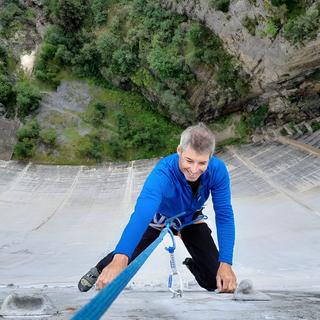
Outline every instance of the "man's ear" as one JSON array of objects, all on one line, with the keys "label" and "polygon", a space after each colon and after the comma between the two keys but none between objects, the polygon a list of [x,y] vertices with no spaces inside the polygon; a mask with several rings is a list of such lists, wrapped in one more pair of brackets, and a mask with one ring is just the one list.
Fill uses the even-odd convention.
[{"label": "man's ear", "polygon": [[177,148],[177,152],[180,156],[182,152],[182,148],[179,144]]}]

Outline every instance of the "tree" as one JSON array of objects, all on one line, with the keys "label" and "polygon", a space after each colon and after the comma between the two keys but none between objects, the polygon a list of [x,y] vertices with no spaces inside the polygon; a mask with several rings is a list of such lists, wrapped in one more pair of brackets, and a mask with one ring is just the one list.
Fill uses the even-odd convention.
[{"label": "tree", "polygon": [[109,65],[111,61],[113,53],[116,49],[120,47],[121,43],[120,38],[116,35],[112,33],[108,32],[104,32],[98,37],[97,42],[97,48],[100,54],[102,59],[102,63]]},{"label": "tree", "polygon": [[171,52],[165,48],[155,47],[157,48],[152,49],[147,57],[147,60],[151,68],[158,73],[161,77],[165,79],[170,78],[176,78],[181,72],[183,68],[183,62],[180,56],[175,55]]},{"label": "tree", "polygon": [[91,8],[94,16],[94,20],[96,25],[100,25],[106,22],[107,20],[107,11],[109,4],[110,0],[93,0],[92,3]]},{"label": "tree", "polygon": [[87,14],[89,9],[84,0],[58,0],[55,8],[54,12],[57,22],[57,24],[61,26],[64,30],[71,33],[80,30],[83,25]]},{"label": "tree", "polygon": [[132,50],[131,50],[129,45],[125,44],[123,44],[119,49],[115,50],[112,56],[112,62],[110,68],[111,72],[118,75],[125,77],[129,76],[136,71],[138,63],[138,60],[136,56]]},{"label": "tree", "polygon": [[305,39],[309,39],[316,38],[320,20],[320,10],[314,9],[309,9],[306,13],[297,17],[290,19],[284,28],[284,37],[292,43],[302,43]]},{"label": "tree", "polygon": [[97,48],[96,44],[95,42],[85,43],[84,45],[80,50],[78,56],[77,54],[73,61],[75,65],[75,72],[81,76],[97,76],[100,74],[101,60],[101,55]]},{"label": "tree", "polygon": [[12,86],[11,84],[5,76],[0,74],[0,103],[7,105],[13,95]]},{"label": "tree", "polygon": [[217,10],[223,11],[224,12],[228,12],[230,3],[230,0],[209,0],[209,3],[211,7]]},{"label": "tree", "polygon": [[24,140],[26,141],[18,141],[14,148],[14,156],[15,156],[19,159],[25,159],[29,158],[33,156],[35,150],[35,146],[34,142],[29,140]]},{"label": "tree", "polygon": [[39,136],[40,130],[40,126],[36,119],[33,119],[28,122],[21,128],[18,129],[16,134],[19,141],[22,141],[27,139],[32,140],[37,140]]},{"label": "tree", "polygon": [[33,119],[28,122],[21,128],[17,131],[16,136],[17,134],[18,141],[14,148],[14,156],[18,158],[19,159],[24,159],[32,157],[35,151],[37,141],[38,141],[40,129],[40,126],[36,119]]},{"label": "tree", "polygon": [[19,117],[23,118],[28,115],[32,112],[38,109],[41,100],[41,96],[40,92],[37,88],[26,82],[20,82],[15,85],[16,98],[16,102],[18,109],[18,113]]}]

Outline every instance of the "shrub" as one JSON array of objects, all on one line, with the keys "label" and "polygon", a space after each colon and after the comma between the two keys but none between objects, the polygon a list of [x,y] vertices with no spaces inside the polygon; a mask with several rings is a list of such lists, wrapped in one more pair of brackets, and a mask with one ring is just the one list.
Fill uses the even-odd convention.
[{"label": "shrub", "polygon": [[268,106],[266,105],[262,105],[264,106],[259,106],[255,111],[248,115],[247,120],[247,122],[250,128],[255,129],[264,124],[264,122],[266,119],[268,115]]},{"label": "shrub", "polygon": [[103,103],[97,102],[92,105],[92,109],[89,112],[89,118],[88,120],[95,126],[100,126],[105,118],[106,117],[107,109],[107,108]]},{"label": "shrub", "polygon": [[13,20],[14,20],[15,16],[22,14],[22,11],[15,3],[11,2],[12,3],[8,3],[5,7],[1,9],[0,14],[0,24],[4,30],[8,29]]},{"label": "shrub", "polygon": [[318,130],[320,130],[320,122],[313,122],[311,125],[312,129],[314,132]]},{"label": "shrub", "polygon": [[25,159],[30,158],[34,155],[35,149],[35,145],[33,141],[29,140],[25,140],[23,141],[18,141],[14,147],[14,157],[16,157],[19,159]]},{"label": "shrub", "polygon": [[39,56],[41,60],[46,61],[53,59],[55,55],[57,50],[57,46],[49,43],[44,42],[39,52]]},{"label": "shrub", "polygon": [[55,130],[52,128],[48,128],[50,129],[45,129],[40,131],[40,137],[42,142],[47,145],[52,147],[55,146],[57,138],[57,134]]},{"label": "shrub", "polygon": [[26,82],[20,82],[16,84],[14,89],[16,93],[16,102],[18,110],[18,113],[19,117],[23,118],[28,115],[32,112],[38,109],[41,100],[41,96],[40,92],[37,88]]},{"label": "shrub", "polygon": [[138,60],[136,56],[127,44],[123,44],[120,48],[117,49],[113,52],[112,59],[110,67],[110,71],[115,74],[118,75],[125,77],[128,77],[135,72],[138,66]]},{"label": "shrub", "polygon": [[8,62],[8,55],[6,49],[2,46],[0,44],[0,76],[3,71],[4,74],[7,70]]},{"label": "shrub", "polygon": [[147,57],[147,61],[152,69],[157,73],[164,79],[169,78],[174,78],[181,73],[181,71],[183,68],[183,62],[182,57],[176,55],[171,52],[165,48],[156,47],[150,51]]},{"label": "shrub", "polygon": [[199,24],[192,24],[190,28],[188,29],[187,34],[188,39],[196,46],[202,45],[203,43],[204,38],[207,36],[207,31],[204,27]]},{"label": "shrub", "polygon": [[194,120],[194,116],[192,110],[185,100],[180,97],[176,95],[171,90],[167,90],[162,93],[160,98],[161,104],[168,108],[169,114],[172,119],[178,123],[189,124]]},{"label": "shrub", "polygon": [[44,38],[44,42],[48,43],[55,46],[59,44],[62,44],[67,45],[68,40],[62,28],[56,25],[51,25],[46,29],[46,33]]},{"label": "shrub", "polygon": [[125,111],[118,115],[118,124],[120,139],[123,143],[123,148],[134,148],[137,152],[140,148],[140,157],[147,157],[151,155],[156,153],[159,149],[163,149],[165,146],[165,142],[163,138],[164,133],[162,128],[157,121],[157,117],[146,114],[142,114],[137,118],[133,118]]},{"label": "shrub", "polygon": [[219,69],[215,76],[217,82],[221,87],[226,88],[230,88],[235,95],[244,96],[248,91],[249,87],[247,82],[245,81],[240,77],[238,69],[232,64],[232,61],[230,57],[228,59],[226,56],[226,58],[223,62],[219,67]]},{"label": "shrub", "polygon": [[68,50],[66,46],[62,44],[59,44],[55,53],[53,61],[62,66],[69,65],[71,65],[70,64],[72,60],[72,53],[69,51]]},{"label": "shrub", "polygon": [[264,35],[270,36],[271,38],[275,38],[279,30],[280,26],[279,27],[273,19],[268,19],[266,23],[265,27],[262,33]]},{"label": "shrub", "polygon": [[73,61],[74,65],[75,65],[74,69],[77,74],[83,77],[90,76],[96,76],[100,74],[101,60],[101,55],[97,48],[95,42],[85,43],[84,45],[80,50],[78,54],[75,57]]},{"label": "shrub", "polygon": [[242,21],[242,25],[247,29],[249,33],[253,36],[256,34],[256,27],[258,24],[258,22],[256,18],[257,17],[251,18],[248,16],[246,16]]},{"label": "shrub", "polygon": [[101,161],[103,157],[103,147],[101,139],[98,135],[94,134],[88,134],[80,139],[78,143],[78,153],[82,158],[93,159],[97,161]]},{"label": "shrub", "polygon": [[39,137],[40,128],[39,124],[36,119],[33,119],[26,123],[22,128],[18,129],[16,134],[18,139],[18,141],[15,146],[14,149],[14,156],[18,158],[19,159],[24,159],[29,158],[33,156],[35,151],[37,141]]},{"label": "shrub", "polygon": [[297,43],[302,43],[306,39],[313,39],[317,36],[317,32],[319,28],[320,17],[319,10],[315,9],[307,10],[306,14],[299,16],[289,20],[286,24],[284,28],[284,35],[287,40],[294,44]]},{"label": "shrub", "polygon": [[121,43],[120,38],[116,35],[112,33],[108,32],[104,32],[98,37],[97,42],[97,49],[101,56],[102,62],[103,63],[107,65],[111,63],[110,62],[112,58],[113,53],[116,49],[120,47]]},{"label": "shrub", "polygon": [[19,141],[23,141],[27,139],[31,140],[35,140],[38,139],[40,131],[40,126],[36,119],[33,119],[25,124],[22,128],[18,129],[16,134]]},{"label": "shrub", "polygon": [[230,0],[209,0],[209,5],[213,8],[217,10],[219,10],[223,12],[228,12],[230,3]]},{"label": "shrub", "polygon": [[11,99],[13,95],[12,85],[11,84],[8,79],[4,75],[0,74],[0,103],[7,105],[7,104]]},{"label": "shrub", "polygon": [[89,8],[84,0],[57,0],[54,12],[57,24],[59,25],[67,32],[73,33],[79,30],[82,26],[87,15],[89,15]]},{"label": "shrub", "polygon": [[247,137],[252,132],[251,129],[248,124],[247,119],[246,117],[242,115],[239,122],[235,125],[235,131],[238,136],[243,139]]},{"label": "shrub", "polygon": [[110,0],[93,0],[91,6],[94,18],[94,21],[96,25],[100,25],[106,22],[107,20],[107,11]]}]

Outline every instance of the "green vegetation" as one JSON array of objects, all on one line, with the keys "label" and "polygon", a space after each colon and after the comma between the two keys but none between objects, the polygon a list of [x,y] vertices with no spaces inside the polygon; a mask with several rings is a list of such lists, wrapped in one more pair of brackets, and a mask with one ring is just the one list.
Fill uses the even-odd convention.
[{"label": "green vegetation", "polygon": [[21,119],[25,117],[34,111],[38,109],[41,99],[40,91],[34,86],[33,86],[28,82],[19,82],[15,85],[14,90],[16,94],[16,102],[18,115]]},{"label": "green vegetation", "polygon": [[[188,23],[185,16],[178,15],[162,8],[156,0],[133,0],[129,2],[118,0],[94,0],[91,4],[80,0],[46,0],[47,17],[55,24],[48,31],[37,57],[35,67],[35,74],[38,79],[55,85],[59,83],[58,76],[62,69],[69,68],[78,76],[88,78],[94,78],[102,84],[104,82],[121,87],[130,88],[138,88],[148,97],[156,96],[161,106],[157,107],[164,115],[181,124],[185,125],[193,121],[193,113],[187,101],[187,91],[198,81],[191,69],[202,65],[215,70],[217,83],[226,91],[234,97],[243,96],[248,90],[248,85],[234,59],[224,50],[221,40],[210,31],[198,23]],[[69,26],[68,20],[73,20]],[[92,28],[98,25],[99,29]],[[83,12],[87,13],[84,17]]]},{"label": "green vegetation", "polygon": [[258,108],[248,115],[246,120],[250,128],[255,129],[259,127],[264,125],[268,115],[269,110],[267,105],[261,105],[263,106],[259,106]]},{"label": "green vegetation", "polygon": [[190,27],[187,33],[187,37],[190,42],[189,45],[189,65],[194,66],[204,64],[212,68],[216,69],[215,77],[218,84],[227,91],[231,92],[236,97],[247,95],[249,88],[248,83],[241,74],[240,69],[236,64],[232,57],[224,50],[221,40],[202,25],[195,23],[193,23]]},{"label": "green vegetation", "polygon": [[95,124],[95,128],[92,132],[79,139],[84,146],[77,151],[79,156],[86,159],[94,159],[98,161],[107,159],[116,160],[128,160],[149,158],[167,154],[173,152],[178,144],[179,136],[182,128],[169,122],[167,119],[156,114],[152,109],[150,103],[140,96],[136,94],[113,89],[104,89],[97,87],[91,87],[91,93],[95,99],[83,116],[84,121]]},{"label": "green vegetation", "polygon": [[9,79],[4,75],[0,74],[0,103],[1,103],[6,106],[10,101],[12,98],[13,93],[11,81],[10,83]]},{"label": "green vegetation", "polygon": [[248,31],[252,36],[255,36],[256,32],[256,27],[258,24],[258,22],[256,18],[252,18],[248,16],[247,16],[242,20],[242,24]]},{"label": "green vegetation", "polygon": [[40,162],[60,164],[93,164],[103,161],[113,161],[138,159],[155,157],[174,152],[179,140],[179,135],[182,128],[172,123],[152,110],[150,103],[137,93],[126,92],[119,89],[102,88],[91,84],[89,87],[90,95],[93,99],[86,111],[81,113],[77,112],[70,112],[66,113],[53,111],[43,121],[47,128],[41,128],[36,120],[28,121],[17,133],[18,141],[15,148],[14,159],[31,159],[35,162]]},{"label": "green vegetation", "polygon": [[[220,93],[231,99],[235,99],[246,95],[249,89],[248,82],[235,59],[224,50],[222,41],[208,29],[197,22],[190,22],[185,16],[176,14],[162,8],[157,0],[134,0],[130,1],[118,0],[44,0],[45,15],[51,24],[38,51],[34,68],[34,74],[37,80],[20,80],[15,85],[5,73],[0,79],[3,100],[14,101],[16,115],[25,121],[37,110],[41,97],[37,87],[46,90],[56,87],[69,74],[77,78],[84,78],[91,83],[90,89],[93,100],[85,112],[51,113],[45,121],[45,126],[40,129],[36,137],[19,136],[14,156],[20,159],[31,158],[37,161],[47,161],[53,163],[94,163],[107,160],[126,160],[155,157],[167,154],[175,150],[182,127],[195,121],[195,113],[189,104],[190,90],[203,82],[196,75],[200,69],[214,74],[213,84],[218,87]],[[229,1],[210,1],[217,10],[228,11]],[[117,87],[130,91],[140,91],[154,103],[148,103],[139,94],[113,89]],[[179,124],[171,123],[168,118]],[[30,17],[35,15],[30,11]],[[28,121],[25,126],[31,126]]]},{"label": "green vegetation", "polygon": [[38,122],[34,119],[25,124],[24,126],[17,131],[17,135],[18,141],[14,148],[14,153],[13,157],[16,159],[22,159],[22,160],[30,158],[34,155],[36,149],[36,145],[38,141],[40,130],[40,126]]},{"label": "green vegetation", "polygon": [[292,43],[303,43],[304,40],[308,39],[312,39],[316,38],[319,29],[320,19],[320,7],[316,9],[310,9],[306,11],[306,13],[297,17],[290,19],[287,23],[284,28],[284,36]]},{"label": "green vegetation", "polygon": [[230,0],[209,0],[209,5],[213,8],[217,10],[223,11],[224,12],[228,12],[229,10]]},{"label": "green vegetation", "polygon": [[9,71],[10,65],[10,57],[6,49],[0,45],[0,102],[5,108],[5,110],[8,116],[12,115],[14,114],[15,94],[13,88],[13,83],[12,78]]},{"label": "green vegetation", "polygon": [[[272,0],[271,5],[265,2],[265,4],[270,13],[270,16],[265,27],[263,34],[274,38],[280,29],[283,28],[283,34],[285,38],[293,44],[303,44],[304,40],[317,38],[316,37],[319,30],[320,20],[320,4],[315,5],[314,1],[298,0]],[[272,6],[276,7],[275,11]]]},{"label": "green vegetation", "polygon": [[264,105],[257,107],[253,112],[245,112],[232,114],[225,116],[220,117],[213,122],[209,124],[209,128],[215,133],[217,141],[217,146],[216,150],[221,151],[225,146],[248,143],[251,141],[251,137],[255,132],[256,128],[262,127],[266,125],[265,120],[267,119],[268,111],[268,106]]},{"label": "green vegetation", "polygon": [[313,122],[311,125],[312,129],[314,132],[318,130],[320,130],[320,122]]},{"label": "green vegetation", "polygon": [[42,142],[46,145],[50,147],[54,147],[56,145],[57,135],[56,131],[52,128],[47,128],[49,129],[44,129],[40,131],[40,138]]},{"label": "green vegetation", "polygon": [[262,33],[262,35],[272,37],[270,38],[274,39],[278,33],[281,26],[278,23],[275,19],[268,19],[266,23],[265,27]]},{"label": "green vegetation", "polygon": [[16,0],[5,0],[1,2],[0,19],[0,36],[9,39],[13,34],[17,30],[26,28],[30,25],[35,23],[36,14],[32,8],[28,8],[23,2]]}]

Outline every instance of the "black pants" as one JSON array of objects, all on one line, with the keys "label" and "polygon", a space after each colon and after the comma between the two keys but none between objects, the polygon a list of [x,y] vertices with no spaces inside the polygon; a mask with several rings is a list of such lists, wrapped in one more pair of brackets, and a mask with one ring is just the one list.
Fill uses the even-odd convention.
[{"label": "black pants", "polygon": [[[187,226],[180,231],[182,240],[192,258],[193,259],[186,259],[186,265],[195,277],[195,278],[199,285],[209,291],[213,291],[217,288],[216,283],[216,276],[219,265],[218,257],[219,255],[218,251],[211,235],[211,230],[206,223],[201,223],[197,224],[194,224]],[[130,263],[155,240],[161,232],[149,226],[143,236],[135,250],[129,262]],[[112,261],[114,253],[111,252],[97,264],[97,268],[100,272]]]}]

